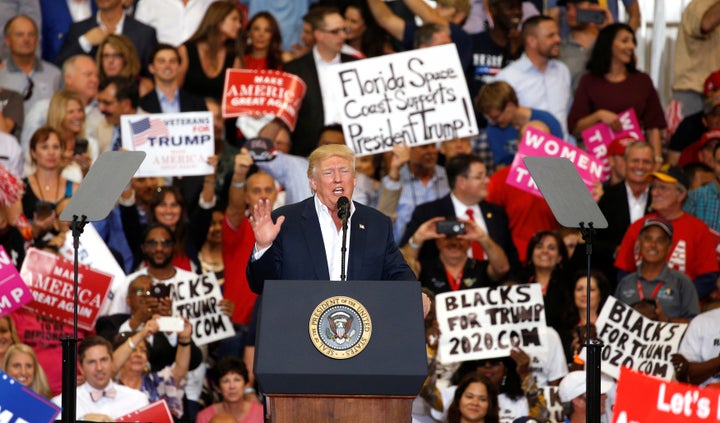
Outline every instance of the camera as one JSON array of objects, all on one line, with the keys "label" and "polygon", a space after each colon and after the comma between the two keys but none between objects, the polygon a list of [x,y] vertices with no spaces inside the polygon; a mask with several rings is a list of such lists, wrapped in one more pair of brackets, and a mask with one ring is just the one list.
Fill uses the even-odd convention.
[{"label": "camera", "polygon": [[76,140],[73,151],[74,155],[81,155],[87,152],[88,148],[88,140],[84,139],[79,139],[81,140]]},{"label": "camera", "polygon": [[450,236],[465,234],[465,224],[456,220],[447,220],[443,221],[438,221],[436,224],[436,232],[439,234],[444,234]]},{"label": "camera", "polygon": [[56,204],[48,201],[39,200],[36,204],[36,214],[38,219],[44,219],[51,215],[52,211],[56,208]]},{"label": "camera", "polygon": [[152,296],[159,299],[162,298],[169,297],[170,295],[170,287],[169,285],[161,284],[156,284],[152,286],[151,291],[151,296]]},{"label": "camera", "polygon": [[606,17],[605,12],[601,10],[583,9],[577,9],[577,21],[581,23],[594,23],[599,25],[604,23]]}]

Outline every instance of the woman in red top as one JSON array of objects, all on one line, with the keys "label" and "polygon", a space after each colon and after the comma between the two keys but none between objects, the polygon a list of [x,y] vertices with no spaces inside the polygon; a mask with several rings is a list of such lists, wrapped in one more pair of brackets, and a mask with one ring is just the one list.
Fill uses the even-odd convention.
[{"label": "woman in red top", "polygon": [[582,131],[600,122],[604,122],[618,132],[623,128],[617,114],[633,107],[647,140],[655,151],[656,161],[661,157],[661,139],[660,130],[667,127],[662,107],[652,81],[648,75],[637,70],[635,52],[636,42],[633,30],[625,24],[617,23],[603,28],[599,34],[586,67],[588,72],[581,77],[568,118],[568,128],[577,138],[581,136]]},{"label": "woman in red top", "polygon": [[282,38],[278,24],[273,15],[268,12],[259,12],[251,18],[248,27],[245,50],[245,68],[261,70],[265,69],[276,70],[280,70],[283,64],[292,59],[291,55],[281,50]]}]

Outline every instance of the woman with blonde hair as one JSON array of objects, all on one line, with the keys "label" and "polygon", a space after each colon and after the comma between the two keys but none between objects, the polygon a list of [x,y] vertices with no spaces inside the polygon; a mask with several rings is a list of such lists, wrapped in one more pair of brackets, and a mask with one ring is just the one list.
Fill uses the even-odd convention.
[{"label": "woman with blonde hair", "polygon": [[98,156],[98,148],[96,140],[86,137],[85,126],[85,105],[81,97],[75,93],[67,90],[63,90],[55,93],[51,99],[48,110],[47,125],[56,130],[64,142],[65,148],[63,152],[63,165],[62,176],[69,180],[79,183],[87,173],[91,165]]},{"label": "woman with blonde hair", "polygon": [[242,26],[242,21],[240,12],[233,2],[218,1],[209,6],[196,32],[178,49],[181,57],[179,81],[185,90],[202,98],[211,97],[220,102],[222,97],[226,69],[234,67],[242,67],[242,55],[236,52]]},{"label": "woman with blonde hair", "polygon": [[8,315],[0,317],[0,365],[3,365],[0,370],[4,370],[4,359],[10,347],[20,342],[14,322],[10,316]]},{"label": "woman with blonde hair", "polygon": [[98,47],[96,57],[96,61],[99,72],[99,78],[101,81],[108,77],[117,76],[122,76],[138,80],[139,96],[141,97],[150,92],[154,87],[153,81],[148,78],[140,76],[142,70],[139,56],[135,47],[131,40],[122,35],[110,34],[102,41]]},{"label": "woman with blonde hair", "polygon": [[36,355],[33,349],[29,345],[18,343],[10,347],[5,354],[3,362],[3,367],[6,373],[23,385],[30,388],[37,393],[48,399],[52,398],[52,394],[47,377],[42,367],[39,363]]}]

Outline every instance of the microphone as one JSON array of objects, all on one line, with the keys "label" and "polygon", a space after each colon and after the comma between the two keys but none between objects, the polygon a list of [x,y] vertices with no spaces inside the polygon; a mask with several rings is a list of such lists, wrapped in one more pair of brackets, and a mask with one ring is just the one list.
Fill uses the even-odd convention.
[{"label": "microphone", "polygon": [[338,199],[337,204],[337,213],[339,218],[345,220],[349,218],[350,210],[350,203],[348,197],[343,196]]},{"label": "microphone", "polygon": [[346,259],[347,247],[347,234],[348,220],[350,212],[350,203],[347,197],[343,196],[337,200],[338,217],[342,220],[342,233],[343,231],[341,250],[341,281],[346,281],[345,263]]}]

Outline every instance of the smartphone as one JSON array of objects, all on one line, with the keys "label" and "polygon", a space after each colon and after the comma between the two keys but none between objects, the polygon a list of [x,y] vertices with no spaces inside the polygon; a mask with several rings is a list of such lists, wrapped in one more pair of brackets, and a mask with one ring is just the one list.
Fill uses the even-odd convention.
[{"label": "smartphone", "polygon": [[445,234],[451,236],[463,234],[466,232],[464,223],[454,220],[446,220],[444,221],[438,221],[436,224],[436,232],[439,234]]},{"label": "smartphone", "polygon": [[577,21],[581,23],[588,23],[603,24],[605,21],[606,15],[603,10],[581,9],[577,9]]},{"label": "smartphone", "polygon": [[169,297],[170,295],[170,287],[169,285],[161,284],[156,284],[152,286],[151,291],[151,296],[152,296],[159,299]]},{"label": "smartphone", "polygon": [[86,153],[88,149],[88,140],[84,139],[79,139],[81,140],[76,140],[73,152],[74,152],[74,155],[81,155]]},{"label": "smartphone", "polygon": [[54,203],[40,200],[36,204],[36,214],[38,219],[44,219],[51,215],[56,206]]},{"label": "smartphone", "polygon": [[184,321],[182,318],[178,317],[163,316],[157,318],[157,322],[159,327],[159,330],[163,332],[182,332],[184,328]]}]

